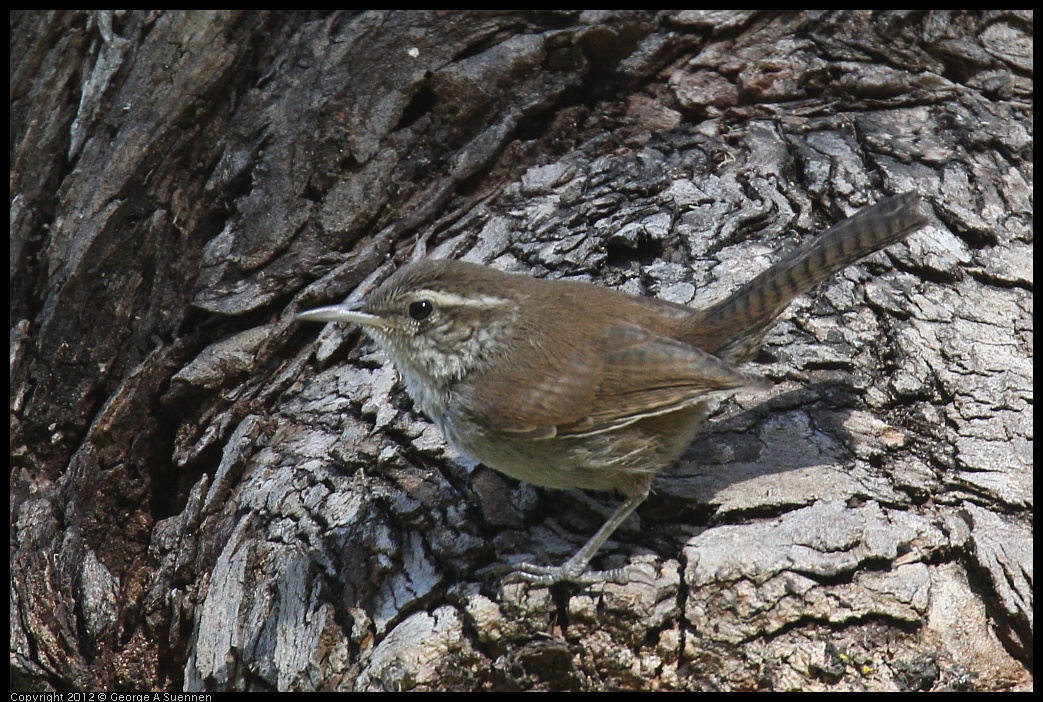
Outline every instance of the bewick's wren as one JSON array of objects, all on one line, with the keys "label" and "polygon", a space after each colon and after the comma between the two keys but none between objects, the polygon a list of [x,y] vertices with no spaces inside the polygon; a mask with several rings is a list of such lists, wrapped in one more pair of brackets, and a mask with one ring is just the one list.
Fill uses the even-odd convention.
[{"label": "bewick's wren", "polygon": [[417,406],[440,428],[450,443],[463,454],[505,474],[544,487],[619,490],[628,500],[572,558],[558,568],[523,564],[513,578],[545,584],[561,580],[585,582],[621,574],[587,573],[588,564],[602,544],[648,495],[654,474],[675,462],[693,438],[706,413],[705,400],[710,393],[733,390],[756,380],[736,367],[756,355],[767,332],[792,299],[856,261],[902,239],[927,223],[917,194],[907,194],[887,199],[834,226],[806,248],[780,261],[722,301],[701,310],[579,282],[542,280],[452,260],[425,260],[402,267],[359,304],[318,308],[298,315],[301,320],[359,323],[392,358]]}]

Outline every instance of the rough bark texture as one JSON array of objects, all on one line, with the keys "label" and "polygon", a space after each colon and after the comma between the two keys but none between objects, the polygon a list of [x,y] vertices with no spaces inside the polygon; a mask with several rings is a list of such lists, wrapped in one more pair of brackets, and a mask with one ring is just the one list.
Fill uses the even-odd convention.
[{"label": "rough bark texture", "polygon": [[[18,12],[11,14],[11,666],[14,689],[94,690],[715,689],[1003,689],[1029,686],[1032,660],[1032,14],[1006,12],[647,12],[498,13]],[[598,587],[500,585],[494,570],[511,561],[560,562],[585,540],[617,502],[613,496],[542,491],[461,462],[410,404],[392,368],[355,329],[301,327],[294,312],[365,290],[418,248],[542,276],[568,276],[697,305],[719,298],[821,228],[885,194],[917,189],[934,205],[935,224],[799,300],[772,334],[757,370],[776,382],[774,390],[721,402],[707,431],[602,552],[597,565],[638,567],[653,581]]]}]

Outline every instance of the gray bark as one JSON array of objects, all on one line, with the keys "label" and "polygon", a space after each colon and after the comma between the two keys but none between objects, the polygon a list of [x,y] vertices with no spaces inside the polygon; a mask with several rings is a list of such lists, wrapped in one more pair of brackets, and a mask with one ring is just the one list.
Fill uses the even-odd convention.
[{"label": "gray bark", "polygon": [[[748,689],[915,690],[1027,688],[1032,682],[1032,14],[1011,12],[560,12],[515,13],[17,12],[11,15],[11,689],[59,690]],[[822,228],[886,194],[919,190],[937,214],[931,226],[799,299],[771,334],[755,370],[775,381],[774,390],[721,401],[706,432],[598,556],[599,567],[629,566],[644,575],[627,586],[501,586],[495,570],[522,559],[555,564],[573,553],[619,502],[611,495],[540,490],[461,460],[410,403],[389,362],[354,329],[301,327],[295,312],[366,291],[396,265],[424,251],[541,276],[572,277],[699,306],[726,294]]]}]

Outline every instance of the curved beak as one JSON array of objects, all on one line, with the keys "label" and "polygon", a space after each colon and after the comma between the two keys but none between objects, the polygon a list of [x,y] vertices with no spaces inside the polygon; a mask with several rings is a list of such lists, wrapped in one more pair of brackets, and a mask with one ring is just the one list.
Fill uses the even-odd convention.
[{"label": "curved beak", "polygon": [[384,329],[391,328],[392,325],[381,317],[368,313],[359,311],[356,304],[345,304],[322,307],[309,310],[297,314],[296,318],[301,321],[324,322],[349,322],[365,327]]}]

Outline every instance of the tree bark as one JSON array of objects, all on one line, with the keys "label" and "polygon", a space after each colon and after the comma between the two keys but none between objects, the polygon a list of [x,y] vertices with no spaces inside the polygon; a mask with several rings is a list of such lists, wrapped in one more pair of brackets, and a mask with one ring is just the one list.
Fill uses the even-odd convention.
[{"label": "tree bark", "polygon": [[[1030,12],[295,12],[24,11],[11,14],[11,689],[26,690],[787,690],[999,690],[1032,684],[1032,16]],[[619,501],[614,496],[537,489],[461,460],[411,404],[391,364],[354,328],[300,326],[294,313],[368,290],[397,265],[419,254],[460,257],[538,276],[577,278],[698,306],[720,298],[821,229],[887,194],[919,190],[937,214],[931,226],[799,299],[776,327],[755,370],[776,382],[773,390],[720,402],[706,431],[599,555],[597,566],[638,568],[651,578],[621,586],[501,586],[498,569],[517,560],[558,563],[575,551]]]}]

